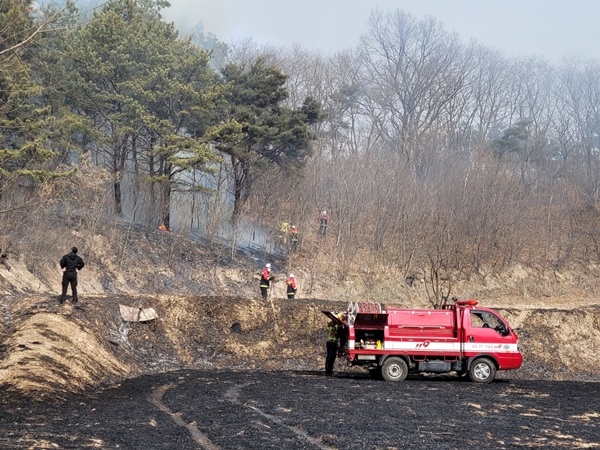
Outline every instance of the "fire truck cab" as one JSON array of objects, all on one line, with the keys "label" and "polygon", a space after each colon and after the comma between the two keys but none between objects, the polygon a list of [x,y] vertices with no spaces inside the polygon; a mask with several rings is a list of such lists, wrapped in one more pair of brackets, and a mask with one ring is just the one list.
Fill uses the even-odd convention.
[{"label": "fire truck cab", "polygon": [[517,369],[521,366],[523,359],[517,335],[499,313],[489,308],[480,308],[476,300],[457,300],[454,304],[445,306],[441,309],[409,309],[391,308],[383,309],[378,303],[350,303],[343,319],[332,311],[323,311],[327,316],[336,321],[343,332],[343,344],[339,351],[345,354],[348,365],[367,367],[373,377],[382,377],[387,381],[403,381],[409,373],[433,372],[437,373],[456,372],[459,377],[468,377],[476,383],[490,383],[495,377],[497,371]]}]

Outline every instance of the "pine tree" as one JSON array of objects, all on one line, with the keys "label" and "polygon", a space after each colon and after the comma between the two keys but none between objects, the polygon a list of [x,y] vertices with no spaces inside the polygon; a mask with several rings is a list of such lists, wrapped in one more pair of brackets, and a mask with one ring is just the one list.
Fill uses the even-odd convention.
[{"label": "pine tree", "polygon": [[310,142],[312,137],[308,126],[321,118],[320,106],[311,98],[307,98],[302,108],[297,111],[282,105],[289,95],[285,86],[287,77],[277,68],[268,65],[260,58],[248,66],[241,64],[229,64],[223,70],[224,80],[228,87],[220,125],[211,130],[214,143],[218,149],[229,156],[234,177],[234,198],[233,221],[237,220],[251,193],[253,181],[271,164],[275,164],[283,170],[288,171],[300,168],[310,154]]},{"label": "pine tree", "polygon": [[56,146],[65,132],[65,124],[53,112],[45,97],[47,90],[39,81],[33,62],[36,42],[41,38],[40,30],[47,27],[49,22],[40,23],[31,18],[32,0],[5,0],[0,3],[0,48],[0,197],[9,190],[15,188],[17,179],[28,180],[23,185],[34,187],[50,179],[71,175],[73,171],[60,166],[57,157]]},{"label": "pine tree", "polygon": [[171,192],[176,182],[176,175],[185,170],[211,171],[210,163],[218,159],[213,150],[199,138],[211,113],[211,99],[215,96],[216,74],[208,67],[209,55],[186,40],[180,40],[174,25],[163,21],[160,12],[166,3],[159,1],[114,0],[109,2],[87,23],[73,35],[69,52],[74,62],[70,88],[72,105],[93,120],[95,132],[90,147],[113,175],[113,193],[116,214],[122,214],[122,179],[127,169],[127,161],[133,161],[136,179],[148,181],[152,193],[158,187],[158,205],[150,205],[151,209],[161,211],[159,221],[169,227]]}]

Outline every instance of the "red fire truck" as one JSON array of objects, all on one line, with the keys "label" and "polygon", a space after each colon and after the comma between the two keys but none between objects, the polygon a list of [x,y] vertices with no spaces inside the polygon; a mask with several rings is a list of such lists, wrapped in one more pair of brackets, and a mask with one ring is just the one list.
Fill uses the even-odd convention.
[{"label": "red fire truck", "polygon": [[341,333],[340,352],[345,354],[348,365],[367,367],[373,377],[382,377],[387,381],[403,381],[409,373],[432,372],[436,373],[455,372],[461,377],[468,377],[476,383],[491,383],[498,370],[519,369],[523,360],[518,337],[499,313],[492,309],[479,307],[476,300],[457,300],[452,304],[445,305],[440,309],[417,309],[383,308],[377,303],[350,303],[347,312],[342,315],[331,311],[322,312],[338,323]]}]

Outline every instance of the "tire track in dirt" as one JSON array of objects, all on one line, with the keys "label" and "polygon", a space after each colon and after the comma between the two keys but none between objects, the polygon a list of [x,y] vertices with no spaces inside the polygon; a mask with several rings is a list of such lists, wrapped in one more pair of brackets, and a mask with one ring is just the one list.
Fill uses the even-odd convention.
[{"label": "tire track in dirt", "polygon": [[301,429],[287,424],[281,418],[265,412],[259,408],[247,403],[240,403],[238,399],[240,391],[247,386],[251,385],[253,383],[245,383],[234,386],[224,393],[224,398],[234,404],[243,406],[250,409],[261,416],[279,426],[288,429],[298,437],[307,441],[322,450],[335,450],[334,447],[325,446],[316,439],[309,435]]},{"label": "tire track in dirt", "polygon": [[181,427],[186,428],[196,443],[197,442],[204,450],[220,450],[220,447],[211,442],[209,438],[198,429],[195,421],[187,423],[181,418],[181,413],[172,411],[171,409],[164,404],[162,400],[165,393],[176,386],[173,382],[162,386],[155,389],[148,399],[150,403],[156,406],[161,411],[168,415],[175,423]]},{"label": "tire track in dirt", "polygon": [[[177,387],[177,383],[171,383],[158,386],[149,397],[148,401],[170,417],[177,425],[187,430],[196,443],[206,450],[220,450],[220,447],[212,442],[206,435],[199,430],[195,420],[187,424],[182,418],[182,413],[171,410],[162,400],[166,392]],[[336,448],[324,445],[316,439],[308,434],[300,428],[286,424],[284,420],[277,416],[267,413],[259,408],[250,404],[247,402],[243,403],[238,400],[241,390],[254,383],[248,382],[241,384],[237,384],[228,389],[222,396],[225,400],[237,406],[241,406],[250,410],[256,413],[270,422],[280,427],[286,428],[299,438],[313,445],[317,448],[323,450],[333,450]],[[260,424],[266,427],[270,428],[268,425]]]}]

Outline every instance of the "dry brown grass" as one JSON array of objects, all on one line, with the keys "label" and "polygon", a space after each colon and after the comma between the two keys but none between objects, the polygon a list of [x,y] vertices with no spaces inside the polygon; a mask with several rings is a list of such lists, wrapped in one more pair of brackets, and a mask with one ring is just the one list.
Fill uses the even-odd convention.
[{"label": "dry brown grass", "polygon": [[[325,301],[333,309],[344,309],[348,302],[379,302],[387,306],[430,307],[426,281],[418,276],[411,285],[405,281],[406,274],[396,268],[368,262],[359,253],[341,262],[335,258],[333,235],[322,245],[309,239],[299,252],[286,259],[272,258],[277,280],[267,303],[260,300],[257,275],[264,262],[264,255],[228,256],[228,251],[213,251],[180,235],[102,222],[103,178],[90,177],[85,168],[72,185],[54,187],[59,191],[48,194],[49,212],[36,209],[25,226],[3,237],[14,242],[5,265],[0,263],[0,305],[5,319],[0,322],[0,349],[4,352],[0,370],[0,382],[35,394],[51,387],[59,391],[79,390],[99,383],[149,371],[166,370],[177,367],[225,367],[234,366],[274,368],[300,361],[307,367],[321,368],[321,334],[326,320],[319,310]],[[501,309],[513,327],[521,329],[526,358],[522,376],[573,379],[597,375],[596,358],[600,345],[600,324],[597,295],[600,290],[596,267],[570,268],[559,273],[516,265],[501,274],[481,273],[454,282],[452,296],[477,299],[484,305]],[[71,245],[77,245],[87,265],[79,276],[83,311],[58,306],[61,273],[57,262]],[[119,300],[130,306],[156,307],[160,318],[155,331],[142,325],[122,324],[117,312]],[[297,302],[285,301],[285,279],[288,272],[293,271],[300,286]],[[78,196],[79,189],[97,194],[95,207],[85,211],[88,202]],[[59,207],[61,197],[71,201],[67,209]],[[231,332],[235,322],[244,334]]]},{"label": "dry brown grass", "polygon": [[[79,391],[144,373],[153,373],[180,368],[222,369],[232,368],[321,370],[323,362],[323,345],[327,318],[321,313],[321,309],[336,309],[338,304],[332,301],[306,300],[289,301],[280,299],[263,300],[258,298],[201,296],[158,296],[123,295],[119,296],[95,296],[83,298],[81,310],[36,295],[12,300],[5,308],[5,320],[11,325],[3,330],[4,357],[0,365],[0,383],[5,388],[41,398],[45,396],[59,397],[68,392]],[[522,369],[508,373],[499,373],[501,377],[533,379],[578,380],[592,380],[597,378],[596,360],[600,341],[600,309],[596,307],[582,307],[576,311],[555,309],[500,309],[502,313],[519,333],[525,357]],[[125,323],[119,316],[119,305],[153,307],[160,318],[154,323]]]}]

